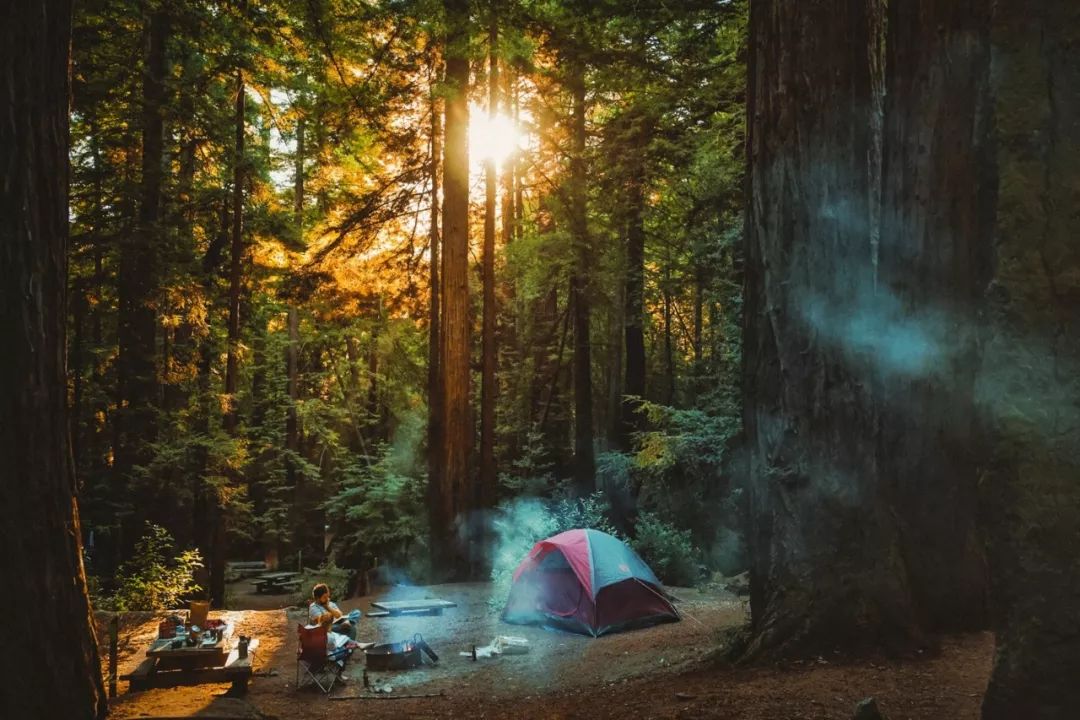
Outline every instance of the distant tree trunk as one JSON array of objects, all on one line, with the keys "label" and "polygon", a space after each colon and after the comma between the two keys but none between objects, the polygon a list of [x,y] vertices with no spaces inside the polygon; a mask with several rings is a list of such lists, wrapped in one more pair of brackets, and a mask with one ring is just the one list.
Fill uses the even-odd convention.
[{"label": "distant tree trunk", "polygon": [[441,107],[434,89],[439,77],[439,68],[435,55],[437,51],[432,47],[430,63],[431,87],[429,106],[431,117],[430,142],[430,164],[429,171],[431,186],[429,241],[430,252],[429,265],[429,334],[427,387],[428,391],[428,468],[429,488],[435,488],[440,477],[442,405],[441,373],[439,364],[441,336],[440,299],[441,294],[440,275],[440,235],[439,226],[440,204],[440,158],[442,153],[441,132]]},{"label": "distant tree trunk", "polygon": [[[285,352],[285,357],[287,384],[287,392],[290,402],[286,413],[285,440],[286,449],[294,453],[299,451],[299,425],[297,407],[299,396],[298,359],[300,338],[299,333],[299,313],[295,307],[290,307],[287,312],[287,327],[288,341]],[[296,484],[294,461],[290,457],[286,464],[290,488]]]},{"label": "distant tree trunk", "polygon": [[[485,216],[482,263],[483,306],[481,394],[481,426],[478,507],[485,508],[493,506],[496,488],[495,448],[496,342],[495,252],[497,187],[496,164],[494,157],[489,157],[485,163]],[[489,118],[494,119],[497,115],[499,88],[498,51],[498,27],[493,3],[488,36],[489,49],[488,108]]]},{"label": "distant tree trunk", "polygon": [[[226,369],[224,390],[228,404],[223,420],[224,429],[232,436],[238,433],[239,413],[237,398],[239,378],[239,360],[242,271],[244,254],[244,186],[246,179],[245,134],[246,94],[243,68],[236,68],[236,95],[234,99],[234,145],[230,248]],[[213,548],[208,563],[210,575],[210,599],[215,606],[222,607],[225,601],[224,569],[227,551],[226,542],[225,516],[219,497],[213,515]],[[238,8],[242,16],[247,16],[247,0],[238,0]]]},{"label": "distant tree trunk", "polygon": [[995,447],[982,480],[993,582],[992,595],[998,650],[982,713],[984,720],[1060,720],[1076,717],[1080,703],[1080,511],[1080,412],[1080,217],[1075,210],[1080,204],[1080,54],[1080,6],[1070,0],[998,0],[994,9],[993,34],[999,188],[995,234],[996,265],[989,289],[990,324],[977,397]]},{"label": "distant tree trunk", "polygon": [[[227,432],[235,435],[238,425],[238,411],[237,400],[239,363],[241,289],[244,248],[243,234],[244,186],[246,179],[245,136],[246,92],[243,69],[237,67],[234,106],[234,143],[231,227],[228,304],[228,340],[225,381],[225,393],[227,397],[228,407],[224,417],[224,425]],[[248,0],[237,0],[240,14],[246,15]]]},{"label": "distant tree trunk", "polygon": [[575,407],[574,468],[575,490],[580,495],[587,495],[595,491],[595,466],[593,436],[593,414],[590,323],[591,315],[590,295],[588,279],[592,270],[587,220],[587,181],[585,159],[586,142],[585,107],[586,96],[584,65],[576,58],[570,61],[569,87],[572,97],[570,180],[570,229],[575,257],[575,265],[571,281],[571,297],[574,335],[573,378]]},{"label": "distant tree trunk", "polygon": [[703,353],[704,298],[706,282],[706,271],[700,258],[695,256],[694,267],[693,306],[693,349],[695,386],[699,386],[698,379],[702,373]]},{"label": "distant tree trunk", "polygon": [[469,118],[468,97],[469,75],[469,3],[465,0],[444,0],[448,26],[445,55],[447,88],[444,161],[443,246],[441,371],[443,396],[440,453],[440,477],[431,478],[431,522],[433,565],[437,572],[462,578],[469,573],[470,550],[466,539],[456,531],[455,524],[461,524],[467,534],[473,496],[469,463],[472,446],[472,424],[470,408],[470,333],[468,193],[469,168],[467,134]]},{"label": "distant tree trunk", "polygon": [[305,158],[306,122],[304,114],[300,114],[297,119],[296,134],[296,143],[294,177],[294,217],[298,233],[298,240],[303,243],[305,192],[305,173],[304,166]]},{"label": "distant tree trunk", "polygon": [[[515,148],[505,161],[501,177],[502,183],[502,203],[501,207],[502,233],[502,239],[504,246],[509,246],[516,236],[515,196],[516,184],[516,173],[519,151]],[[516,75],[512,67],[506,67],[500,75],[502,82],[501,88],[503,111],[507,119],[517,128],[517,120],[515,116],[515,108],[512,90],[516,85],[515,79]]]},{"label": "distant tree trunk", "polygon": [[886,352],[878,353],[881,405],[879,466],[893,496],[916,614],[921,626],[938,631],[985,627],[987,580],[982,545],[976,526],[976,467],[985,455],[977,441],[974,385],[977,366],[978,309],[988,279],[993,216],[993,159],[990,141],[989,60],[989,0],[967,0],[942,5],[931,0],[889,3],[878,297],[882,322],[914,327],[931,345],[924,356],[895,361]]},{"label": "distant tree trunk", "polygon": [[[194,198],[195,176],[198,162],[197,151],[200,139],[195,110],[197,88],[195,76],[200,71],[196,68],[198,57],[192,48],[184,59],[178,100],[180,145],[177,162],[178,166],[176,189],[170,207],[169,218],[177,227],[177,265],[192,266],[196,257],[195,225],[196,209]],[[163,392],[163,406],[166,412],[175,413],[187,407],[190,401],[190,376],[187,370],[197,359],[194,322],[185,312],[175,329],[165,331],[167,340],[171,337],[171,351],[165,355],[165,380]]]},{"label": "distant tree trunk", "polygon": [[[503,363],[509,372],[504,372],[502,386],[510,396],[518,399],[517,404],[509,404],[509,416],[510,434],[508,451],[511,457],[518,456],[528,430],[527,413],[523,411],[528,399],[522,380],[526,371],[521,327],[524,311],[520,304],[513,277],[510,273],[505,273],[502,280],[506,305],[509,309],[509,320],[501,330]],[[519,151],[515,148],[505,161],[501,176],[502,194],[500,215],[502,224],[501,235],[504,248],[509,248],[518,234],[515,203],[517,166],[519,161]],[[514,89],[516,85],[516,75],[512,66],[506,66],[500,75],[502,79],[502,99],[504,116],[517,128],[514,112]]]},{"label": "distant tree trunk", "polygon": [[[105,718],[107,710],[82,561],[81,533],[68,435],[65,356],[68,229],[68,117],[71,4],[63,0],[11,0],[0,7],[0,197],[0,328],[6,343],[0,355],[0,551],[0,567],[22,597],[33,598],[37,614],[34,622],[5,621],[5,640],[14,651],[3,653],[0,665],[6,682],[0,693],[0,716],[7,718],[61,717],[82,720]],[[38,671],[28,671],[27,652],[33,656]]]},{"label": "distant tree trunk", "polygon": [[643,417],[639,411],[640,400],[644,399],[646,391],[646,356],[644,336],[645,238],[644,214],[645,204],[645,191],[644,164],[636,154],[627,195],[628,207],[626,233],[626,274],[624,294],[625,366],[624,394],[627,398],[622,405],[622,431],[621,446],[624,451],[630,450],[632,445],[632,434],[644,429]]},{"label": "distant tree trunk", "polygon": [[863,643],[908,643],[917,636],[898,536],[876,461],[874,431],[876,416],[871,390],[873,370],[859,346],[850,347],[836,329],[858,324],[860,307],[872,285],[871,209],[873,180],[869,160],[875,142],[872,59],[880,55],[881,21],[879,9],[862,3],[807,3],[800,0],[765,0],[751,4],[748,110],[749,205],[745,252],[744,430],[747,438],[751,580],[752,641],[747,654],[794,654]]},{"label": "distant tree trunk", "polygon": [[672,281],[671,276],[670,259],[669,257],[664,272],[663,285],[661,291],[662,297],[663,341],[664,376],[664,388],[663,401],[665,405],[673,406],[675,402],[675,370],[674,361],[673,330],[672,326],[673,318],[671,287]]},{"label": "distant tree trunk", "polygon": [[[521,155],[515,153],[514,166],[514,201],[513,205],[514,227],[514,238],[521,238],[524,233],[524,185],[519,170],[522,166]],[[520,127],[520,97],[515,83],[513,95],[513,118],[515,128]],[[543,129],[543,123],[540,128]]]},{"label": "distant tree trunk", "polygon": [[[130,488],[132,468],[149,463],[152,456],[151,445],[156,435],[156,413],[158,388],[155,302],[157,298],[158,255],[162,248],[159,225],[163,175],[165,81],[167,70],[166,44],[169,31],[169,19],[165,5],[157,5],[145,20],[142,101],[142,161],[137,230],[122,240],[120,248],[118,297],[119,303],[117,335],[119,355],[117,362],[119,393],[115,471],[120,483],[119,494],[133,500]],[[129,543],[134,541],[136,514],[130,515],[125,535]]]},{"label": "distant tree trunk", "polygon": [[617,287],[614,302],[609,312],[608,333],[608,344],[610,356],[607,360],[607,392],[606,415],[604,425],[608,442],[613,448],[625,449],[622,412],[624,373],[625,304],[623,300],[624,287]]},{"label": "distant tree trunk", "polygon": [[[294,498],[303,497],[297,490],[300,480],[297,470],[297,460],[300,450],[298,407],[299,393],[299,351],[300,347],[299,310],[291,301],[286,313],[287,341],[285,350],[286,392],[289,399],[285,421],[285,447],[287,452],[285,460],[286,486],[291,489]],[[294,220],[298,239],[303,245],[304,235],[304,210],[306,202],[305,181],[306,137],[306,117],[302,108],[297,119],[297,141],[294,170]],[[285,550],[278,542],[277,553],[280,558]]]},{"label": "distant tree trunk", "polygon": [[[293,502],[292,519],[305,528],[304,518],[295,509],[306,507],[307,490],[304,486],[304,480],[297,468],[301,451],[300,426],[298,411],[298,402],[300,398],[299,366],[300,344],[300,328],[299,313],[296,307],[289,307],[287,311],[287,330],[288,340],[285,350],[285,358],[287,385],[287,393],[289,400],[285,422],[285,447],[287,452],[285,463],[287,488],[291,490]],[[282,557],[285,549],[280,542],[276,548],[278,557]],[[302,547],[307,533],[302,532],[296,544]]]},{"label": "distant tree trunk", "polygon": [[372,327],[370,347],[368,349],[368,364],[367,373],[368,379],[367,420],[369,427],[369,438],[378,439],[380,435],[379,366],[378,344],[379,334],[383,320],[382,300],[380,296],[378,303],[376,321]]}]

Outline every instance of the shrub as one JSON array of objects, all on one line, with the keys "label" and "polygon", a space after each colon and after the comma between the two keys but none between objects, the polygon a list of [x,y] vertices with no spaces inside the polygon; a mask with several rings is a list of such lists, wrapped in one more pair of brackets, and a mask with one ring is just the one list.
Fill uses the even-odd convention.
[{"label": "shrub", "polygon": [[678,586],[692,586],[699,580],[699,572],[697,560],[698,552],[691,540],[690,530],[681,530],[651,513],[643,512],[638,515],[635,538],[630,543],[633,548],[654,571],[663,583]]},{"label": "shrub", "polygon": [[329,560],[317,569],[302,569],[300,589],[292,597],[292,604],[306,608],[311,601],[311,591],[315,584],[324,583],[329,586],[332,598],[336,602],[342,600],[348,591],[352,571],[337,566],[332,560]]},{"label": "shrub", "polygon": [[536,542],[569,529],[590,528],[618,536],[607,517],[607,504],[603,494],[598,492],[581,499],[565,498],[549,501],[536,498],[523,498],[500,505],[493,526],[497,540],[492,559],[492,596],[489,602],[492,607],[501,607],[508,595],[514,570]]},{"label": "shrub", "polygon": [[146,532],[136,545],[133,557],[122,565],[117,574],[117,588],[111,598],[105,598],[101,605],[118,611],[133,610],[157,610],[176,607],[181,598],[201,590],[194,577],[195,572],[204,566],[201,556],[197,549],[186,550],[174,555],[174,538],[163,528],[148,522]]}]

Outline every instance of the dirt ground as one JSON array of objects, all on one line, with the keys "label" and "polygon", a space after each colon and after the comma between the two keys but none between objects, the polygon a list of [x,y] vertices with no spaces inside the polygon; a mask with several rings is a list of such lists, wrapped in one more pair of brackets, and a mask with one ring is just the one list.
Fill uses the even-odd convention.
[{"label": "dirt ground", "polygon": [[[287,597],[251,595],[249,585],[243,582],[229,589],[235,605],[248,609],[213,614],[233,620],[238,632],[259,638],[254,677],[244,698],[226,697],[227,686],[212,685],[133,692],[121,681],[111,718],[265,718],[314,720],[363,717],[470,718],[648,718],[850,719],[857,701],[873,695],[893,720],[976,718],[992,660],[993,638],[988,633],[946,638],[936,657],[901,662],[877,657],[841,662],[822,657],[813,662],[742,669],[720,668],[709,660],[721,632],[747,621],[746,602],[722,591],[674,589],[683,621],[599,638],[502,623],[488,603],[490,586],[482,583],[388,588],[373,596],[338,602],[345,611],[358,608],[366,613],[359,630],[360,641],[399,641],[420,633],[440,656],[439,664],[395,673],[368,673],[374,683],[394,690],[375,697],[363,690],[361,656],[345,671],[349,679],[335,688],[329,699],[314,689],[296,690],[296,625],[306,617],[303,611],[281,607]],[[124,615],[120,632],[120,674],[129,673],[141,660],[155,633],[157,619],[146,613]],[[365,617],[373,600],[438,598],[458,603],[441,616],[382,619]],[[498,634],[527,637],[529,654],[474,660],[458,654],[487,644]]]}]

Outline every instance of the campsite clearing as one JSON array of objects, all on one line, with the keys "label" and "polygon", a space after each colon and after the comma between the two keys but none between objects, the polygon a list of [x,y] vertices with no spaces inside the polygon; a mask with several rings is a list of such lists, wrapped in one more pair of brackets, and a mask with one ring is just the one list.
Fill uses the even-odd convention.
[{"label": "campsite clearing", "polygon": [[[394,687],[389,696],[438,694],[442,696],[384,702],[330,702],[316,692],[295,692],[296,613],[283,610],[235,610],[226,614],[241,632],[262,638],[247,696],[242,701],[222,696],[221,687],[206,686],[132,692],[121,682],[119,697],[111,703],[113,718],[158,717],[298,718],[335,720],[353,717],[527,717],[531,718],[684,717],[764,718],[769,717],[850,718],[855,701],[876,694],[886,707],[904,708],[903,718],[975,718],[989,668],[993,640],[985,633],[948,642],[941,659],[902,664],[882,660],[848,667],[832,658],[803,666],[733,671],[713,669],[707,661],[721,631],[746,622],[745,602],[723,591],[674,588],[684,621],[599,638],[502,623],[498,611],[488,603],[492,587],[484,582],[423,587],[393,587],[371,597],[340,601],[343,610],[370,608],[372,602],[440,598],[458,604],[438,616],[362,619],[360,640],[399,641],[420,632],[442,659],[438,665],[403,672],[370,674],[377,683]],[[121,624],[121,674],[134,668],[157,626],[150,613],[126,613]],[[529,653],[473,661],[457,653],[507,633],[528,638]],[[334,695],[362,695],[362,667],[356,662],[345,673],[350,678]],[[266,595],[256,597],[259,607],[265,607]],[[248,596],[237,594],[237,604],[244,603]]]}]

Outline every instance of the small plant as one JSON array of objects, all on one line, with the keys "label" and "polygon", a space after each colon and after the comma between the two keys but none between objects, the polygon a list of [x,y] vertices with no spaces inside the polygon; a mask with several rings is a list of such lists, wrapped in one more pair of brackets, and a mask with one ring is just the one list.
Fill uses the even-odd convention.
[{"label": "small plant", "polygon": [[654,571],[663,583],[678,586],[692,586],[699,580],[699,570],[697,562],[698,552],[691,540],[690,530],[681,530],[651,513],[643,512],[638,515],[635,538],[630,543],[633,548]]},{"label": "small plant", "polygon": [[204,565],[198,549],[186,550],[175,555],[174,539],[164,528],[148,522],[146,526],[146,532],[136,545],[133,557],[122,565],[117,574],[117,589],[111,598],[107,598],[105,604],[118,611],[133,610],[158,610],[176,607],[181,598],[201,590],[194,578],[194,573]]}]

